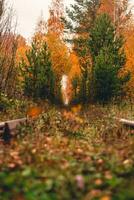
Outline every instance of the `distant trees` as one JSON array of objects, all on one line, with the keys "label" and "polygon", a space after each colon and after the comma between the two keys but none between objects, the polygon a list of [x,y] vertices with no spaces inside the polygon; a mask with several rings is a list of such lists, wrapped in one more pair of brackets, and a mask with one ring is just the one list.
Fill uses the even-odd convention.
[{"label": "distant trees", "polygon": [[24,94],[28,96],[36,99],[37,98],[46,98],[52,100],[53,100],[54,96],[54,73],[53,73],[51,60],[50,53],[48,49],[48,47],[46,43],[42,43],[41,47],[40,45],[37,40],[33,41],[31,49],[29,50],[28,51],[26,55],[27,57],[28,63],[24,62],[22,62],[22,70],[24,78]]}]

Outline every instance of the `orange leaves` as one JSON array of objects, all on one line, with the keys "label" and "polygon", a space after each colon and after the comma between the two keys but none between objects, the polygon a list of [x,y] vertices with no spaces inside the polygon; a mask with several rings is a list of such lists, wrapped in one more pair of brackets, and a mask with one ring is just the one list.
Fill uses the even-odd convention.
[{"label": "orange leaves", "polygon": [[111,200],[111,197],[107,195],[102,197],[101,196],[100,200]]},{"label": "orange leaves", "polygon": [[16,64],[19,64],[22,59],[26,62],[28,62],[26,56],[26,52],[29,48],[29,47],[26,43],[25,37],[24,39],[20,34],[17,38],[17,43],[18,43],[17,47],[16,58]]},{"label": "orange leaves", "polygon": [[47,41],[47,43],[49,47],[51,54],[51,56],[53,68],[56,74],[59,78],[64,74],[68,74],[69,70],[70,72],[71,63],[70,65],[69,53],[68,49],[65,43],[54,33],[48,33],[46,37]]},{"label": "orange leaves", "polygon": [[79,106],[75,106],[71,108],[71,111],[66,111],[66,109],[63,113],[63,117],[67,120],[75,121],[76,123],[81,124],[83,123],[83,119],[80,117],[78,115],[81,109],[81,105],[77,105]]},{"label": "orange leaves", "polygon": [[72,107],[71,110],[74,114],[76,114],[80,112],[82,107],[79,103],[78,105]]},{"label": "orange leaves", "polygon": [[114,20],[114,3],[115,5],[114,0],[101,0],[101,5],[98,11],[99,15],[101,13],[108,13],[113,20]]},{"label": "orange leaves", "polygon": [[28,112],[27,110],[27,116],[31,118],[35,118],[39,116],[42,112],[43,111],[41,107],[39,107],[36,106],[34,107],[29,108]]},{"label": "orange leaves", "polygon": [[80,75],[81,73],[79,62],[78,57],[74,54],[76,53],[71,53],[70,56],[71,63],[72,65],[71,69],[69,73],[69,77],[72,79],[75,77]]},{"label": "orange leaves", "polygon": [[117,32],[121,33],[122,35],[122,31],[124,31],[128,25],[132,16],[131,12],[131,8],[129,4],[129,0],[119,0],[121,1],[115,0],[101,0],[101,4],[99,10],[98,9],[98,14],[103,13],[108,13],[110,16],[112,20],[116,25],[116,28]]},{"label": "orange leaves", "polygon": [[29,48],[26,46],[21,46],[23,47],[19,47],[17,50],[16,55],[16,63],[19,64],[19,63],[22,59],[27,63],[28,62],[26,56],[26,52]]},{"label": "orange leaves", "polygon": [[62,21],[61,22],[61,17],[63,17],[64,11],[63,1],[61,0],[52,0],[52,4],[50,8],[49,13],[50,15],[47,23],[48,27],[48,32],[46,35],[46,37],[47,43],[51,52],[52,63],[54,71],[55,71],[56,75],[60,79],[63,74],[68,74],[69,70],[70,72],[71,65],[69,56],[69,52],[68,48],[63,40],[62,36],[63,36],[64,27]]},{"label": "orange leaves", "polygon": [[126,42],[125,45],[125,51],[127,60],[126,65],[126,70],[130,71],[131,75],[131,78],[129,82],[128,81],[128,86],[129,92],[130,90],[133,94],[134,92],[133,93],[134,88],[134,28],[129,30],[125,33]]}]

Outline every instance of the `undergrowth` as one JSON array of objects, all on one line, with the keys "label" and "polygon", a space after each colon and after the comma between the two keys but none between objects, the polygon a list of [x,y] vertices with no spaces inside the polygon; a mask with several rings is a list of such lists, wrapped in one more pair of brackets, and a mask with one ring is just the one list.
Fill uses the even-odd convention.
[{"label": "undergrowth", "polygon": [[[67,110],[63,108],[52,106],[46,104],[42,109],[42,113],[38,117],[28,118],[27,124],[18,127],[17,134],[10,144],[4,144],[2,140],[0,143],[0,200],[80,200],[98,200],[130,200],[134,199],[134,157],[133,153],[134,145],[134,130],[123,127],[118,121],[117,118],[123,117],[128,118],[133,118],[134,113],[127,104],[118,106],[114,105],[101,107],[100,105],[92,105],[79,109],[79,110],[71,108]],[[20,108],[21,116],[24,117],[27,107],[32,103],[26,103],[23,108],[23,112],[21,112],[21,106],[18,106],[18,111]],[[3,120],[9,111],[3,111]],[[12,118],[19,117],[12,113]],[[13,108],[15,111],[15,103]]]}]

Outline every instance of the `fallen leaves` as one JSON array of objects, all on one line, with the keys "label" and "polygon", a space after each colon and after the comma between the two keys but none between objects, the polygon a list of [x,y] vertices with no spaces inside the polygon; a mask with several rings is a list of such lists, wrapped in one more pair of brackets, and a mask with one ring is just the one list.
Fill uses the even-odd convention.
[{"label": "fallen leaves", "polygon": [[40,107],[37,106],[29,108],[27,112],[27,116],[31,118],[37,118],[43,111],[44,110]]},{"label": "fallen leaves", "polygon": [[100,179],[96,179],[95,181],[95,185],[99,186],[103,184],[103,181]]},{"label": "fallen leaves", "polygon": [[104,196],[99,199],[101,200],[111,200],[111,197],[109,196]]},{"label": "fallen leaves", "polygon": [[[48,197],[48,199],[55,199],[56,195],[60,195],[61,199],[73,199],[72,194],[75,195],[76,199],[91,200],[95,199],[104,200],[110,200],[115,197],[113,191],[117,189],[117,196],[119,190],[122,191],[122,185],[128,185],[128,178],[124,178],[124,173],[129,173],[131,177],[133,161],[132,155],[133,151],[133,142],[131,137],[131,142],[127,143],[127,139],[123,144],[113,142],[108,144],[101,140],[101,136],[97,134],[102,126],[102,122],[97,120],[96,116],[93,124],[89,122],[85,123],[87,116],[91,119],[89,114],[82,116],[66,110],[60,112],[55,109],[48,109],[47,113],[42,113],[39,117],[32,121],[32,128],[25,137],[14,141],[6,147],[2,146],[6,149],[1,150],[0,154],[1,166],[0,178],[4,185],[7,179],[8,184],[8,177],[10,173],[12,181],[8,186],[13,194],[15,185],[17,191],[20,191],[20,185],[23,184],[22,189],[25,187],[32,191],[30,195],[41,192],[46,195],[54,194],[54,198]],[[83,123],[79,123],[78,117],[83,119]],[[45,189],[49,191],[48,193],[43,192]],[[6,168],[6,173],[2,170]],[[117,175],[122,176],[120,179]],[[96,113],[96,110],[91,111]],[[103,122],[104,127],[105,129],[105,124]],[[123,149],[123,154],[121,150],[121,149]],[[4,179],[1,179],[4,175]],[[127,192],[125,197],[128,195]],[[34,199],[39,199],[33,197]],[[18,192],[16,196],[18,196]]]}]

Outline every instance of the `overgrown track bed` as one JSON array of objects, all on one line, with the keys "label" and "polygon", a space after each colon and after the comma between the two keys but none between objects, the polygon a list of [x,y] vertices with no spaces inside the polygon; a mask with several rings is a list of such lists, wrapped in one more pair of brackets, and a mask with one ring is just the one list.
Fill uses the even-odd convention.
[{"label": "overgrown track bed", "polygon": [[121,127],[114,119],[115,116],[123,116],[129,117],[128,108],[120,109],[114,106],[109,107],[91,106],[85,109],[76,107],[69,110],[58,109],[51,105],[48,110],[39,115],[38,118],[31,119],[28,124],[18,127],[19,137],[12,140],[10,145],[0,143],[0,199],[4,200],[8,200],[12,199],[17,200],[19,199],[24,200],[57,200],[88,200],[92,199],[111,200],[127,200],[134,199],[133,184],[134,186],[134,135],[132,130]]}]

